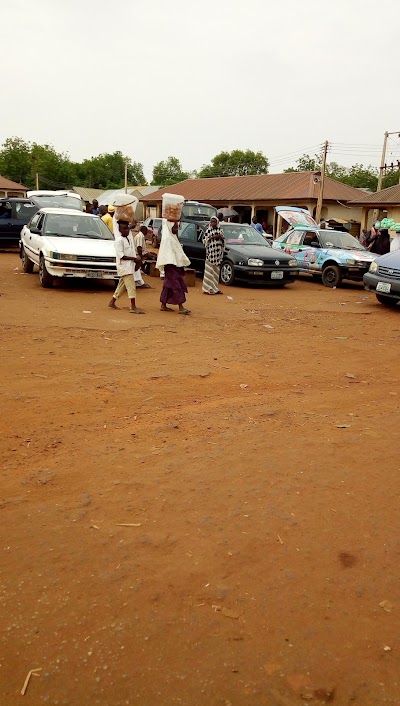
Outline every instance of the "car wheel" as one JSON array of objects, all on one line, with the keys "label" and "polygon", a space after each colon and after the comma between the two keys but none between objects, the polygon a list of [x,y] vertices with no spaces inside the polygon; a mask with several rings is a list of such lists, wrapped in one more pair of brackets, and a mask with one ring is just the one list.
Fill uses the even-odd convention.
[{"label": "car wheel", "polygon": [[377,297],[378,302],[386,306],[392,307],[396,306],[399,300],[396,299],[391,297],[387,297],[383,295],[379,294],[376,294],[376,299]]},{"label": "car wheel", "polygon": [[51,288],[53,285],[53,277],[48,273],[43,255],[41,255],[39,262],[39,280],[42,287],[47,288]]},{"label": "car wheel", "polygon": [[228,286],[232,285],[235,279],[234,264],[230,261],[226,260],[221,264],[220,277],[220,281],[224,284]]},{"label": "car wheel", "polygon": [[335,265],[327,265],[324,269],[322,273],[322,282],[324,286],[332,288],[337,286],[341,283],[342,277],[339,267]]},{"label": "car wheel", "polygon": [[25,273],[32,273],[34,268],[34,263],[28,258],[24,247],[22,246],[21,258],[22,260],[22,268]]}]

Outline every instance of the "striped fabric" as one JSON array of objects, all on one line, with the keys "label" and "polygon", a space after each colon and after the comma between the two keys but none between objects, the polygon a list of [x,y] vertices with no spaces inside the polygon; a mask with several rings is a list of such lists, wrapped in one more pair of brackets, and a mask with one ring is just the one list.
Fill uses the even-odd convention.
[{"label": "striped fabric", "polygon": [[218,293],[219,289],[218,289],[220,269],[220,265],[212,265],[206,258],[205,263],[205,267],[203,280],[203,284],[202,288],[203,292],[210,294],[214,294]]}]

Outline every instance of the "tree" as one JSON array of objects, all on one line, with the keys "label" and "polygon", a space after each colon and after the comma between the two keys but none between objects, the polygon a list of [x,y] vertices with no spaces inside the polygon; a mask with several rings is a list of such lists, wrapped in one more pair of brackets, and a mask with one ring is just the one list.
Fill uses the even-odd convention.
[{"label": "tree", "polygon": [[133,161],[129,158],[124,156],[119,150],[113,153],[105,153],[83,161],[81,167],[81,177],[86,185],[92,188],[107,189],[120,188],[124,185],[125,163],[128,165],[127,175],[129,184],[134,185],[141,185],[146,183],[142,164]]},{"label": "tree", "polygon": [[388,188],[388,187],[396,185],[400,183],[400,171],[398,170],[394,170],[389,172],[389,173],[385,175],[382,181],[382,188]]},{"label": "tree", "polygon": [[[335,162],[331,162],[326,165],[326,175],[336,180],[347,184],[356,188],[369,188],[376,191],[378,173],[377,169],[371,166],[365,166],[361,164],[356,164],[349,168],[343,166]],[[312,171],[320,171],[322,166],[322,157],[316,154],[313,158],[307,154],[303,154],[296,162],[296,167],[292,167],[285,170],[285,172]]]},{"label": "tree", "polygon": [[224,151],[218,154],[211,160],[211,164],[203,166],[198,175],[199,178],[205,178],[225,176],[239,176],[261,174],[267,174],[269,169],[269,161],[262,152],[254,152],[250,150],[245,151],[239,150],[233,150],[231,153]]},{"label": "tree", "polygon": [[5,177],[21,184],[28,186],[32,186],[32,173],[31,164],[30,145],[18,137],[12,137],[6,139],[0,152],[0,174]]},{"label": "tree", "polygon": [[153,169],[152,183],[161,187],[167,186],[185,180],[189,178],[189,173],[183,171],[181,164],[178,158],[171,156],[167,158],[167,159],[156,164]]},{"label": "tree", "polygon": [[322,157],[316,154],[312,157],[307,154],[303,154],[296,162],[297,167],[292,167],[283,171],[286,173],[290,172],[311,171],[318,171],[321,169],[322,161]]}]

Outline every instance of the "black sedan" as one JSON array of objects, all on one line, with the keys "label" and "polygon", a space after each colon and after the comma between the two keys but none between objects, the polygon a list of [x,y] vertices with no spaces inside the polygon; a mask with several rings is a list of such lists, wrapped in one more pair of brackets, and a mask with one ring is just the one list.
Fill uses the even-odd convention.
[{"label": "black sedan", "polygon": [[[225,248],[220,277],[221,282],[226,285],[232,285],[236,279],[254,283],[268,283],[283,286],[294,281],[299,273],[297,260],[283,252],[279,252],[271,247],[263,236],[250,226],[245,224],[221,223],[225,239]],[[205,260],[205,248],[202,241],[203,236],[208,224],[182,223],[179,233],[179,238],[185,252],[190,259],[194,269],[203,273]]]},{"label": "black sedan", "polygon": [[371,263],[369,270],[363,277],[364,287],[369,291],[375,292],[378,301],[387,306],[395,306],[400,300],[400,250],[396,250],[378,258]]}]

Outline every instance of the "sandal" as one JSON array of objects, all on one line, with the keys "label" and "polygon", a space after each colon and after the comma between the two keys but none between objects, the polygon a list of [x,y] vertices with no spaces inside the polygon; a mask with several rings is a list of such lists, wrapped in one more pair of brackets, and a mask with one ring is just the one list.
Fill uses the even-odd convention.
[{"label": "sandal", "polygon": [[184,309],[180,310],[177,312],[182,315],[189,315],[191,313],[190,310]]},{"label": "sandal", "polygon": [[173,312],[173,309],[172,309],[168,307],[164,307],[166,308],[161,308],[160,311],[165,312]]},{"label": "sandal", "polygon": [[129,313],[139,314],[143,314],[145,313],[144,310],[136,308],[134,309],[129,309]]}]

